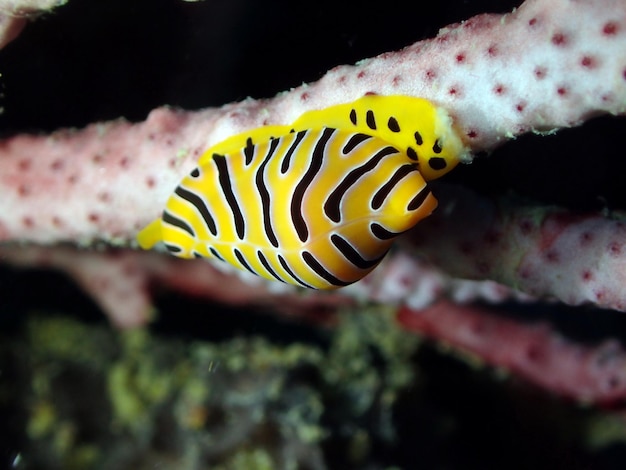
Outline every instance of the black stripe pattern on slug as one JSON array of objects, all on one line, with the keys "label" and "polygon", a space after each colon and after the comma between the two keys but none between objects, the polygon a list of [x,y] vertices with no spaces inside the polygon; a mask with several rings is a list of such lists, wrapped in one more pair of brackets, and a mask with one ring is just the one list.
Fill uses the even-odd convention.
[{"label": "black stripe pattern on slug", "polygon": [[313,182],[315,177],[322,167],[324,162],[324,151],[329,139],[335,131],[334,129],[325,128],[318,140],[314,145],[309,165],[304,175],[298,182],[294,189],[291,199],[291,205],[290,210],[293,223],[299,238],[301,242],[306,242],[308,238],[309,232],[308,225],[303,213],[304,195]]},{"label": "black stripe pattern on slug", "polygon": [[[237,151],[215,155],[183,179],[168,202],[161,221],[164,240],[177,256],[187,257],[202,256],[219,259],[242,269],[271,279],[311,288],[337,288],[359,280],[374,268],[385,255],[396,235],[408,229],[432,211],[435,203],[415,165],[400,151],[381,139],[356,131],[322,127],[318,129],[298,130],[269,138],[258,138],[254,135]],[[396,129],[396,123],[389,121],[390,130]],[[377,125],[373,114],[368,124]]]},{"label": "black stripe pattern on slug", "polygon": [[266,185],[264,178],[264,172],[266,167],[273,155],[279,143],[279,139],[272,139],[270,142],[270,146],[268,151],[256,173],[255,180],[256,187],[262,204],[263,220],[263,224],[266,236],[274,248],[278,248],[279,244],[274,231],[271,209],[271,197]]},{"label": "black stripe pattern on slug", "polygon": [[218,179],[221,190],[230,208],[237,234],[240,240],[244,239],[246,228],[246,224],[238,201],[234,194],[227,164],[225,156],[221,155],[215,155],[213,159],[218,172]]}]

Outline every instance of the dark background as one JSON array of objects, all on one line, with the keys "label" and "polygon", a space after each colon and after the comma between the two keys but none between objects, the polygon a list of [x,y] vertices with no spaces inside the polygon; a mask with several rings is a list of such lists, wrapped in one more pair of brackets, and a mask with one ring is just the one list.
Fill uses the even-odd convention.
[{"label": "dark background", "polygon": [[[263,98],[320,78],[329,68],[397,49],[436,34],[439,28],[483,12],[504,13],[519,5],[519,0],[449,0],[434,2],[391,0],[377,3],[323,0],[311,3],[282,0],[212,0],[190,3],[179,0],[75,0],[29,24],[20,37],[0,52],[0,105],[6,111],[0,115],[0,137],[20,132],[50,131],[63,127],[83,127],[87,123],[124,117],[132,121],[142,121],[151,109],[166,104],[193,110],[253,97]],[[548,137],[525,136],[501,148],[493,158],[476,160],[474,164],[457,169],[447,180],[460,181],[484,193],[499,194],[513,192],[530,200],[565,205],[575,210],[626,209],[626,188],[621,177],[626,171],[626,159],[617,157],[626,127],[622,118],[603,117],[591,121],[583,127]]]},{"label": "dark background", "polygon": [[[259,99],[320,78],[327,69],[400,48],[436,34],[439,28],[483,12],[510,12],[520,1],[486,0],[449,0],[434,2],[394,0],[372,3],[357,1],[319,0],[315,2],[248,0],[209,0],[190,4],[180,0],[70,0],[68,4],[31,22],[20,37],[0,52],[0,104],[5,110],[0,116],[0,138],[23,132],[47,132],[63,127],[81,127],[91,122],[125,117],[133,121],[143,120],[151,109],[166,104],[196,110],[254,96]],[[583,127],[548,137],[524,136],[499,148],[490,158],[481,157],[472,165],[455,170],[446,180],[470,186],[487,195],[514,195],[526,201],[567,206],[574,211],[626,209],[624,141],[625,119],[606,117],[592,120]],[[524,468],[513,463],[525,451],[535,458],[544,458],[545,467],[536,461],[538,468],[618,468],[621,451],[613,449],[589,460],[582,454],[550,454],[549,442],[540,442],[533,431],[510,428],[513,417],[505,409],[494,407],[495,415],[488,415],[495,394],[482,383],[477,389],[463,390],[464,367],[433,353],[426,366],[437,385],[431,391],[435,412],[440,407],[483,426],[470,426],[449,444],[449,468],[491,468],[479,464],[487,456],[500,465],[492,468]],[[217,333],[221,338],[238,333],[266,333],[282,341],[305,340],[317,341],[316,334],[246,311],[225,311],[224,317],[202,315],[205,304],[164,293],[158,298],[162,319],[152,328],[172,335],[194,333],[203,338]],[[2,268],[0,275],[0,315],[3,329],[13,327],[33,307],[67,311],[93,319],[100,318],[96,306],[63,276]],[[616,336],[626,343],[626,321],[623,314],[560,306],[524,306],[508,305],[509,314],[528,319],[550,319],[569,335],[585,342]],[[390,463],[409,465],[414,457],[410,433],[416,432],[405,421],[407,443]],[[425,465],[437,460],[430,450],[422,448]],[[565,466],[558,467],[559,458],[566,458]],[[177,312],[175,322],[166,313]],[[208,323],[197,325],[200,316]]]}]

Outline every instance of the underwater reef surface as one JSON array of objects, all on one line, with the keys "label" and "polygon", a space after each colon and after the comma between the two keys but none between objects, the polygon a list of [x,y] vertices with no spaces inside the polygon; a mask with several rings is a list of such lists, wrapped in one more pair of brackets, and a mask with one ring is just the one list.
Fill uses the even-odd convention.
[{"label": "underwater reef surface", "polygon": [[[451,351],[441,333],[437,347],[392,326],[390,307],[345,307],[334,318],[336,330],[286,319],[303,315],[303,303],[338,307],[325,296],[284,296],[220,277],[201,292],[215,302],[247,296],[247,308],[226,310],[211,302],[163,296],[163,283],[193,296],[200,292],[192,269],[168,270],[167,282],[137,281],[138,267],[106,264],[124,257],[97,247],[88,253],[56,245],[31,265],[52,267],[55,258],[69,275],[88,265],[81,286],[95,298],[106,293],[105,274],[122,286],[99,307],[124,326],[147,324],[148,286],[159,312],[156,322],[135,331],[120,332],[95,320],[82,293],[3,266],[0,276],[0,467],[45,469],[240,468],[368,469],[453,468],[624,468],[624,411],[568,401],[522,382],[514,373],[480,366],[485,359]],[[393,50],[436,35],[439,28],[483,12],[507,13],[522,2],[452,0],[438,3],[429,15],[409,13],[406,2],[391,2],[373,15],[357,2],[301,4],[306,14],[293,14],[294,2],[141,0],[73,1],[27,25],[21,36],[2,51],[2,138],[23,133],[35,134],[125,117],[132,122],[142,121],[153,108],[168,104],[191,110],[242,100],[248,96],[263,98],[317,79],[328,69]],[[495,199],[513,196],[546,209],[555,204],[573,211],[600,211],[614,226],[617,212],[625,209],[622,145],[624,118],[603,117],[555,136],[523,136],[450,175],[451,179]],[[511,306],[524,318],[546,320],[584,344],[626,338],[626,325],[619,313],[548,304]],[[28,179],[29,175],[50,170],[72,178],[73,162],[65,152],[62,161],[51,160],[49,168],[30,154],[13,164],[26,177],[10,179],[10,185],[26,204],[29,216],[15,218],[27,232],[41,236],[42,206],[34,200],[49,203],[53,195],[44,178]],[[138,192],[140,202],[150,202],[138,181],[154,187],[156,179],[97,178],[110,192],[75,192],[70,199],[60,190],[61,207],[74,219],[71,199],[87,213],[90,227],[100,230],[105,219],[91,210],[110,201],[112,184]],[[399,298],[416,299],[409,287],[419,284],[418,292],[441,289],[412,278],[406,287],[397,269],[378,273],[392,288],[408,288]],[[466,268],[485,266],[467,261],[486,252],[480,244],[464,253],[443,248],[434,250]],[[538,272],[562,281],[561,271],[545,269],[576,258],[566,249],[560,257],[549,251]],[[580,57],[577,67],[583,73],[602,70],[605,47],[597,55]],[[11,255],[33,257],[20,239],[0,254],[6,264]],[[552,103],[579,104],[569,88],[558,87]],[[622,37],[621,23],[608,22],[601,28],[604,35]],[[614,281],[619,270],[604,269],[601,279],[583,270],[583,278]],[[456,71],[471,66],[472,53],[455,55]],[[567,51],[569,36],[553,35],[553,45]],[[58,305],[40,290],[55,290],[67,299]],[[259,304],[283,314],[284,320],[258,313]],[[465,235],[464,219],[458,218],[449,233]],[[587,294],[572,282],[559,282],[572,294]],[[122,154],[117,162],[124,171],[136,161]],[[497,85],[491,99],[515,95]],[[167,112],[156,112],[156,124],[169,124]],[[509,338],[502,336],[499,352],[508,353]],[[487,231],[486,242],[509,239]],[[503,266],[502,251],[497,251],[492,267]],[[313,103],[309,88],[298,107]],[[127,300],[134,285],[139,306]],[[120,208],[139,209],[120,197]],[[591,291],[598,306],[604,293]],[[7,197],[7,213],[18,213]],[[281,20],[287,11],[294,15],[288,23]],[[124,308],[144,315],[123,315]],[[622,247],[611,243],[609,255]],[[609,258],[622,265],[622,257]]]},{"label": "underwater reef surface", "polygon": [[181,314],[178,326],[156,322],[152,328],[122,331],[76,316],[40,312],[6,325],[0,338],[0,430],[2,465],[18,469],[281,469],[533,468],[617,468],[626,456],[626,421],[622,412],[605,411],[553,397],[484,367],[472,357],[454,356],[398,328],[390,308],[357,308],[339,313],[333,330],[312,329],[297,323],[242,311],[213,311],[204,340],[187,321],[207,305],[198,305]]}]

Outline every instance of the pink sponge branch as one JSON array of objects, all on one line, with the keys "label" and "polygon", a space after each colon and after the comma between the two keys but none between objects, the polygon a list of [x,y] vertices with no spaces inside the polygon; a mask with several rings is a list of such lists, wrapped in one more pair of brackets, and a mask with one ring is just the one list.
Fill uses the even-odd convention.
[{"label": "pink sponge branch", "polygon": [[505,139],[532,129],[549,130],[578,123],[599,112],[622,113],[626,102],[626,1],[602,0],[591,2],[561,0],[531,0],[509,15],[482,15],[445,29],[434,39],[423,41],[398,52],[385,54],[353,66],[336,67],[320,80],[265,101],[251,100],[201,112],[182,112],[164,108],[153,111],[145,123],[131,124],[121,121],[92,125],[81,131],[62,131],[49,136],[17,136],[0,142],[0,190],[3,195],[0,205],[0,240],[27,240],[50,243],[62,240],[90,241],[96,238],[125,242],[131,240],[138,229],[160,213],[169,193],[207,147],[231,135],[264,124],[288,124],[305,111],[355,99],[367,92],[424,96],[449,109],[472,150],[491,149]]},{"label": "pink sponge branch", "polygon": [[608,405],[623,403],[626,398],[626,353],[618,342],[606,341],[594,347],[578,344],[560,335],[546,324],[524,325],[512,320],[501,318],[479,307],[459,306],[444,301],[424,310],[400,309],[397,320],[406,328],[429,337],[433,337],[457,350],[478,358],[492,366],[499,367],[540,387],[563,397],[580,401]]},{"label": "pink sponge branch", "polygon": [[90,296],[114,325],[120,328],[127,328],[145,325],[155,314],[152,299],[153,291],[164,292],[177,292],[186,296],[209,299],[214,302],[231,306],[264,309],[286,316],[299,315],[321,323],[329,313],[341,307],[354,304],[351,298],[335,293],[326,293],[322,295],[303,295],[294,289],[280,291],[269,289],[266,283],[244,283],[236,275],[218,270],[210,263],[195,260],[191,262],[153,252],[141,252],[127,249],[113,250],[83,250],[79,252],[75,247],[67,246],[48,247],[44,246],[0,246],[0,256],[4,263],[20,268],[42,268],[62,271],[76,282]]},{"label": "pink sponge branch", "polygon": [[65,3],[68,0],[0,0],[0,49],[17,37],[26,25],[29,17],[34,16],[43,11],[51,10]]},{"label": "pink sponge branch", "polygon": [[193,168],[196,160],[208,144],[207,139],[219,114],[216,110],[191,113],[162,108],[153,111],[145,122],[133,125],[122,120],[92,125],[80,131],[59,131],[49,136],[19,135],[0,142],[0,191],[3,195],[0,205],[0,240],[23,240],[50,243],[66,240],[88,243],[95,239],[127,243],[142,226],[158,215],[179,180]]},{"label": "pink sponge branch", "polygon": [[24,18],[17,18],[4,14],[0,11],[0,49],[17,37],[20,33],[26,24],[27,20]]},{"label": "pink sponge branch", "polygon": [[[579,124],[592,115],[602,112],[621,114],[626,108],[626,3],[622,0],[601,0],[593,2],[565,0],[528,0],[515,12],[505,15],[480,15],[459,24],[442,29],[436,38],[417,43],[403,50],[363,61],[354,67],[337,67],[312,86],[294,91],[309,107],[312,102],[318,107],[356,98],[364,93],[403,94],[425,97],[443,106],[451,112],[472,149],[489,151],[505,139],[533,130],[544,132]],[[303,108],[295,107],[292,95],[286,95],[284,108],[298,114]]]},{"label": "pink sponge branch", "polygon": [[488,280],[476,280],[455,278],[443,270],[419,257],[411,256],[408,250],[396,250],[387,256],[385,260],[371,273],[359,282],[343,289],[341,292],[357,298],[362,298],[380,303],[391,304],[402,304],[415,309],[425,308],[442,299],[446,299],[461,304],[477,301],[485,301],[491,303],[499,303],[510,300],[525,301],[535,300],[530,296],[498,283]]},{"label": "pink sponge branch", "polygon": [[[380,301],[395,302],[401,297],[409,303],[398,310],[398,323],[408,330],[433,338],[443,344],[480,359],[482,363],[507,371],[559,396],[600,404],[624,403],[626,399],[626,354],[618,342],[606,340],[595,348],[579,344],[565,338],[548,325],[530,325],[499,317],[498,312],[470,305],[460,305],[455,302],[468,300],[468,288],[473,289],[472,298],[482,297],[495,302],[511,295],[505,288],[484,282],[462,288],[427,266],[410,267],[415,260],[401,254],[393,257],[373,273],[379,279],[369,279],[364,290]],[[145,324],[152,315],[150,290],[175,290],[190,296],[204,297],[227,305],[263,308],[284,316],[296,315],[319,325],[333,325],[334,311],[353,304],[349,297],[336,293],[320,293],[305,295],[293,291],[271,292],[263,283],[245,284],[235,275],[218,271],[211,264],[197,260],[190,262],[149,252],[139,252],[130,250],[84,251],[80,255],[74,247],[7,247],[0,247],[0,255],[6,263],[23,267],[37,266],[63,270],[91,295],[117,327],[127,328]],[[422,293],[417,295],[405,292],[420,284]],[[380,282],[390,277],[383,298]],[[450,300],[442,300],[446,289]],[[208,305],[205,314],[212,314],[212,308]]]},{"label": "pink sponge branch", "polygon": [[333,310],[346,305],[352,305],[356,299],[388,304],[405,304],[413,308],[425,308],[442,299],[448,299],[456,303],[465,303],[480,300],[496,303],[512,299],[526,301],[529,297],[492,281],[473,281],[453,278],[435,267],[399,251],[388,256],[378,268],[360,282],[339,291],[301,291],[292,286],[263,280],[246,272],[201,260],[185,260],[152,252],[146,252],[127,249],[111,250],[80,250],[72,246],[17,246],[10,244],[0,247],[0,259],[6,264],[21,268],[43,268],[62,271],[73,279],[99,306],[103,312],[116,326],[124,328],[145,324],[151,319],[153,291],[172,291],[188,296],[205,298],[217,303],[254,308],[264,308],[280,314],[292,315],[296,312],[301,315]]},{"label": "pink sponge branch", "polygon": [[519,206],[509,201],[495,202],[458,188],[439,188],[440,205],[436,213],[418,226],[407,240],[432,262],[454,276],[475,279],[493,279],[537,297],[553,297],[572,305],[586,303],[626,312],[626,292],[623,287],[626,282],[626,224],[617,213],[611,218],[598,214],[573,214],[559,208]]}]

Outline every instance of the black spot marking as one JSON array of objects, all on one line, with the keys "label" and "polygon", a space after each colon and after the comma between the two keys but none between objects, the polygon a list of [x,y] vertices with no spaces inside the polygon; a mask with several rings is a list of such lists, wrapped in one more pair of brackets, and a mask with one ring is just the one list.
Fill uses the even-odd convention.
[{"label": "black spot marking", "polygon": [[405,176],[416,170],[415,165],[408,164],[404,165],[397,169],[393,176],[377,191],[371,201],[371,208],[374,210],[378,210],[382,205],[393,189]]},{"label": "black spot marking", "polygon": [[245,163],[246,166],[250,165],[253,159],[254,155],[254,150],[255,148],[253,144],[252,140],[249,136],[246,141],[246,145],[244,149]]},{"label": "black spot marking", "polygon": [[411,147],[408,147],[406,152],[408,157],[412,160],[417,161],[418,161],[418,155],[416,151]]},{"label": "black spot marking", "polygon": [[169,252],[174,254],[179,253],[183,251],[179,246],[168,244],[166,242],[165,246],[166,248]]},{"label": "black spot marking", "polygon": [[361,270],[369,269],[377,265],[385,255],[372,260],[368,260],[362,257],[362,256],[347,240],[336,234],[331,235],[331,240],[334,245],[349,262]]},{"label": "black spot marking", "polygon": [[291,269],[284,258],[279,254],[278,257],[279,261],[281,265],[292,279],[292,280],[301,285],[308,288],[314,289],[314,287],[306,283],[299,278]]},{"label": "black spot marking", "polygon": [[409,203],[407,207],[408,210],[411,211],[418,209],[423,204],[426,199],[431,193],[430,189],[429,191],[426,187],[420,191]]},{"label": "black spot marking", "polygon": [[447,167],[447,163],[445,159],[441,157],[431,157],[428,162],[430,167],[434,170],[442,170],[446,168]]},{"label": "black spot marking", "polygon": [[350,120],[353,125],[357,125],[357,116],[355,108],[354,110],[353,108],[350,112],[349,116]]},{"label": "black spot marking", "polygon": [[190,176],[194,178],[198,178],[200,176],[200,172],[198,168],[195,168],[195,169],[191,171]]},{"label": "black spot marking", "polygon": [[224,259],[214,247],[209,247],[209,250],[213,256],[221,261],[225,261]]},{"label": "black spot marking", "polygon": [[374,113],[371,109],[366,112],[366,123],[369,128],[375,131],[377,127]]},{"label": "black spot marking", "polygon": [[305,136],[307,132],[305,131],[300,131],[296,134],[296,138],[285,154],[281,163],[281,168],[280,170],[281,174],[285,174],[288,170],[291,162],[291,159],[296,149],[302,140]]},{"label": "black spot marking", "polygon": [[164,211],[162,218],[163,222],[179,228],[189,234],[193,237],[195,237],[195,234],[191,226],[181,219],[177,217],[166,211]]},{"label": "black spot marking", "polygon": [[439,139],[437,139],[433,145],[432,149],[434,153],[438,154],[442,152],[442,148]]},{"label": "black spot marking", "polygon": [[346,286],[352,283],[350,282],[346,282],[339,279],[332,274],[322,266],[319,262],[311,253],[307,251],[302,251],[302,258],[307,265],[321,278],[323,279],[329,284],[333,286]]},{"label": "black spot marking", "polygon": [[257,255],[260,261],[264,267],[273,278],[279,281],[284,282],[286,282],[284,280],[279,277],[277,273],[273,270],[266,258],[261,251],[257,251]]},{"label": "black spot marking", "polygon": [[377,238],[381,240],[389,240],[397,237],[401,233],[392,232],[388,230],[379,224],[375,223],[370,224],[370,229],[373,235]]},{"label": "black spot marking", "polygon": [[388,127],[391,131],[396,133],[401,131],[398,121],[393,117],[390,117],[388,121]]},{"label": "black spot marking", "polygon": [[417,130],[414,135],[415,139],[417,145],[420,146],[423,144],[423,139],[421,135]]},{"label": "black spot marking", "polygon": [[345,155],[352,151],[353,149],[361,143],[374,137],[366,134],[358,133],[352,136],[345,145],[342,150],[342,154]]},{"label": "black spot marking", "polygon": [[175,193],[177,195],[191,204],[197,209],[204,221],[207,227],[213,236],[217,236],[217,230],[215,222],[204,199],[193,192],[186,189],[181,186],[176,188]]},{"label": "black spot marking", "polygon": [[243,267],[250,272],[256,275],[258,275],[251,267],[245,259],[245,258],[241,252],[236,248],[233,250],[236,257]]}]

